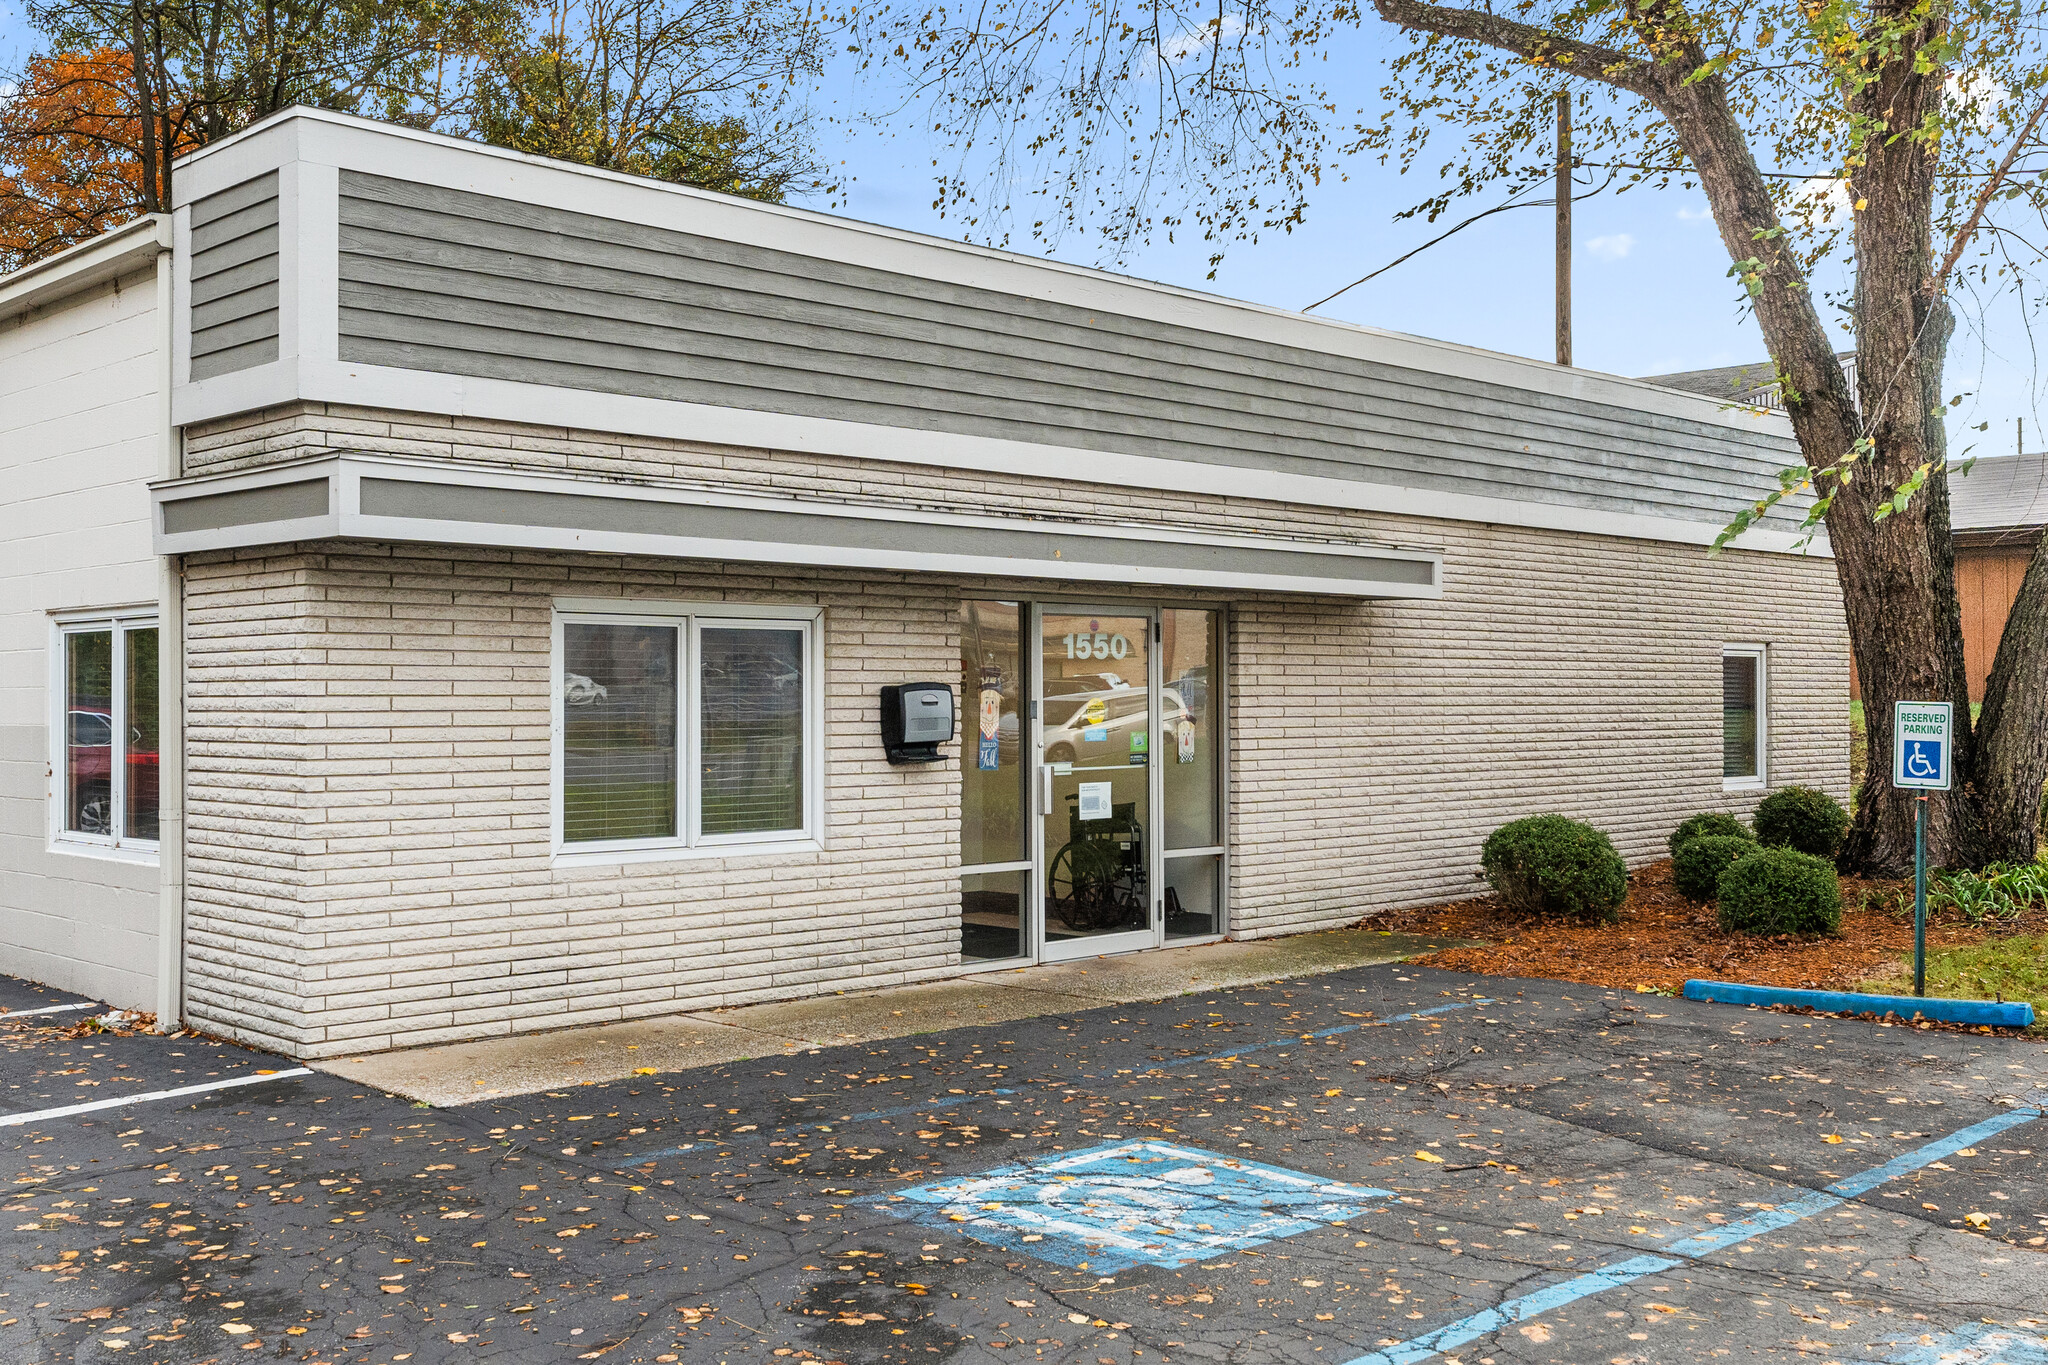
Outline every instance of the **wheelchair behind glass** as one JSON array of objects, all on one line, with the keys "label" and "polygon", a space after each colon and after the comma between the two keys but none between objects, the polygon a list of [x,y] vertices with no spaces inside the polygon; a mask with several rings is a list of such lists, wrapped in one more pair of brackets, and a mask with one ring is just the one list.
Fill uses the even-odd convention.
[{"label": "wheelchair behind glass", "polygon": [[1145,926],[1148,920],[1148,893],[1146,860],[1142,828],[1136,818],[1136,802],[1114,805],[1108,819],[1082,821],[1078,815],[1078,794],[1069,795],[1070,840],[1053,856],[1047,871],[1048,912],[1069,928],[1082,934]]}]

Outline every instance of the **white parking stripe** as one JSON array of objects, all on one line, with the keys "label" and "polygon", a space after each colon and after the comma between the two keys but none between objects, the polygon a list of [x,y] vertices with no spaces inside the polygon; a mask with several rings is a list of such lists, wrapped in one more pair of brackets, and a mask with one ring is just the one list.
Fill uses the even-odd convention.
[{"label": "white parking stripe", "polygon": [[0,1023],[12,1018],[96,1008],[98,1003],[89,1001],[69,1004],[47,1006],[21,1010],[0,1010]]},{"label": "white parking stripe", "polygon": [[0,1116],[0,1127],[18,1126],[43,1120],[60,1118],[87,1112],[124,1107],[161,1100],[205,1093],[227,1088],[312,1074],[310,1069],[301,1067],[264,1074],[243,1076],[203,1084],[123,1097],[111,1098],[38,1111]]}]

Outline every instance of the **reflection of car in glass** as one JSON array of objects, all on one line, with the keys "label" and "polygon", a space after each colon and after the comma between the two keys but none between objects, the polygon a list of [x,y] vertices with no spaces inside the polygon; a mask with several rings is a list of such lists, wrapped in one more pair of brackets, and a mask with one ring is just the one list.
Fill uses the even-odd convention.
[{"label": "reflection of car in glass", "polygon": [[[1074,762],[1086,759],[1123,760],[1130,752],[1130,735],[1148,730],[1148,692],[1143,686],[1049,697],[1045,701],[1045,760],[1050,763]],[[1170,735],[1181,720],[1191,715],[1180,695],[1168,687],[1161,691],[1162,732]],[[1091,723],[1089,702],[1102,702],[1100,724]]]},{"label": "reflection of car in glass", "polygon": [[724,661],[706,660],[701,667],[701,691],[706,722],[739,723],[799,716],[803,700],[802,671],[788,660],[764,654],[736,655]]},{"label": "reflection of car in glass", "polygon": [[[113,719],[110,711],[74,709],[68,713],[67,780],[69,815],[68,830],[91,834],[114,834],[115,820],[111,794]],[[152,812],[157,808],[159,753],[139,747],[144,738],[139,728],[130,728],[126,766],[128,798],[131,808],[138,813]]]},{"label": "reflection of car in glass", "polygon": [[565,704],[575,706],[588,705],[608,699],[608,689],[587,676],[574,673],[564,673],[563,694]]}]

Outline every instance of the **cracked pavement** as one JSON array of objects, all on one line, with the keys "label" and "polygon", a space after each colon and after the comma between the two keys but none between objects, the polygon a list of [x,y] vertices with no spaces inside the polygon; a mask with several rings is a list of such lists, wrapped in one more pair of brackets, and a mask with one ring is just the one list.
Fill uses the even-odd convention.
[{"label": "cracked pavement", "polygon": [[[1772,1210],[2048,1095],[2048,1050],[2028,1040],[1785,1015],[1579,986],[1384,966],[609,1082],[436,1110],[320,1073],[0,1128],[8,1195],[0,1225],[0,1361],[17,1362],[763,1361],[1168,1363],[1451,1359],[1465,1365],[1596,1362],[2026,1360],[2048,1333],[2048,1118],[2020,1123],[1790,1223],[1486,1331],[1439,1354],[1401,1345],[1463,1318]],[[1144,1140],[1387,1192],[1354,1216],[1183,1264],[1087,1269],[1091,1244],[1025,1231],[1002,1247],[974,1236],[983,1211],[905,1200],[901,1191]],[[287,1068],[290,1062],[206,1038],[84,1035],[62,1014],[0,1021],[0,1112],[13,1114]],[[0,979],[0,1006],[68,999]]]}]

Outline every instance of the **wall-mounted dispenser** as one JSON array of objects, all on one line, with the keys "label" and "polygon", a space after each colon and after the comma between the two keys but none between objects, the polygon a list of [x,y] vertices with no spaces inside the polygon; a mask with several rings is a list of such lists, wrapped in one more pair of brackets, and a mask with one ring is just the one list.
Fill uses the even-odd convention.
[{"label": "wall-mounted dispenser", "polygon": [[941,762],[946,756],[938,752],[938,745],[953,740],[955,732],[954,691],[949,683],[921,682],[885,686],[880,689],[882,742],[889,764]]}]

